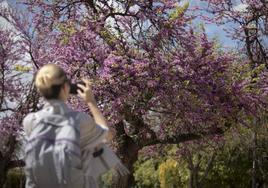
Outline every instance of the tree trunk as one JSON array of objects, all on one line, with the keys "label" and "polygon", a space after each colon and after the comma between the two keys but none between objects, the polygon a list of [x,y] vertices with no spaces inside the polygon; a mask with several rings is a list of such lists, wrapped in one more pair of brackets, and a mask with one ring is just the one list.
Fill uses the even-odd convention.
[{"label": "tree trunk", "polygon": [[200,188],[198,184],[198,169],[194,168],[190,170],[190,175],[189,184],[189,188]]},{"label": "tree trunk", "polygon": [[[256,188],[257,187],[256,185],[257,181],[256,183],[257,175],[257,171],[256,167],[257,163],[257,156],[256,152],[257,148],[256,149],[257,145],[257,134],[256,127],[253,127],[253,133],[252,140],[253,144],[252,153],[252,175],[251,180],[252,178],[252,183],[251,187],[253,188]],[[254,126],[257,126],[256,120],[255,119]]]},{"label": "tree trunk", "polygon": [[113,178],[112,187],[115,188],[130,188],[134,183],[133,170],[134,172],[133,165],[137,160],[138,158],[138,153],[139,149],[138,145],[134,142],[132,138],[127,135],[126,135],[123,122],[120,122],[116,127],[116,138],[118,138],[118,140],[117,153],[120,158],[125,166],[127,167],[130,172],[130,174],[126,176],[121,176],[117,174],[114,174]]},{"label": "tree trunk", "polygon": [[0,188],[1,188],[3,187],[5,183],[7,178],[7,174],[8,170],[7,165],[5,161],[6,160],[0,159]]},{"label": "tree trunk", "polygon": [[0,188],[4,187],[5,182],[6,184],[7,175],[8,171],[11,166],[10,165],[12,160],[12,156],[13,156],[15,151],[15,147],[17,143],[16,138],[14,136],[10,136],[7,141],[6,146],[8,149],[5,153],[1,153],[0,151]]}]

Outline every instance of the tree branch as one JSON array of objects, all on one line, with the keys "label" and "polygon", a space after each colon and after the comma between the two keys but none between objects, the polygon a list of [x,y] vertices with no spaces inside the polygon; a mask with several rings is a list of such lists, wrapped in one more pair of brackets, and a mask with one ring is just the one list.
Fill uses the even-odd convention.
[{"label": "tree branch", "polygon": [[216,152],[214,152],[212,156],[211,156],[206,168],[204,173],[202,177],[200,179],[199,183],[201,184],[203,180],[207,177],[208,173],[210,170],[214,161],[216,154],[215,156]]},{"label": "tree branch", "polygon": [[25,162],[22,160],[12,160],[14,161],[10,161],[8,164],[8,169],[20,167],[24,167],[25,166]]},{"label": "tree branch", "polygon": [[17,110],[10,108],[2,108],[4,109],[0,109],[0,112],[10,111],[15,112]]},{"label": "tree branch", "polygon": [[201,139],[208,136],[219,135],[223,135],[225,131],[222,129],[218,128],[214,130],[209,132],[190,133],[188,133],[180,134],[169,137],[163,138],[165,139],[160,139],[155,136],[154,137],[158,139],[151,139],[146,142],[146,140],[143,145],[144,146],[148,146],[158,144],[176,144],[188,141]]}]

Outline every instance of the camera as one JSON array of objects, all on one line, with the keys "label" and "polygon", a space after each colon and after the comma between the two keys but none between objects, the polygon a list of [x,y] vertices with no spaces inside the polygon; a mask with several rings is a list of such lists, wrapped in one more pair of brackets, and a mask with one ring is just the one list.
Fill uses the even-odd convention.
[{"label": "camera", "polygon": [[77,95],[78,94],[78,90],[80,90],[82,92],[81,88],[78,87],[78,84],[86,86],[85,85],[85,83],[81,81],[82,82],[72,83],[70,85],[70,94]]}]

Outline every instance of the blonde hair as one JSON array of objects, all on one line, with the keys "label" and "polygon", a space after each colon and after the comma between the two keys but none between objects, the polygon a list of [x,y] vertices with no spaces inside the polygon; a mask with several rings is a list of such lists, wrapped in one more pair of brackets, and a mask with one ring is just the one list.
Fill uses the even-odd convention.
[{"label": "blonde hair", "polygon": [[60,91],[65,82],[69,81],[68,80],[66,75],[63,69],[60,67],[54,64],[46,64],[48,65],[44,65],[37,73],[35,79],[35,85],[41,95],[47,99],[56,99],[59,97]]}]

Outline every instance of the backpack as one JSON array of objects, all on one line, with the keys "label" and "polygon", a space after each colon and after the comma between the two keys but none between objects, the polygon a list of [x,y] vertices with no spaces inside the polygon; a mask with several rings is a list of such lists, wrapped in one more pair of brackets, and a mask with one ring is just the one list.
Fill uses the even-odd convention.
[{"label": "backpack", "polygon": [[25,154],[26,174],[35,186],[28,185],[28,187],[36,187],[40,188],[47,187],[51,188],[58,187],[73,187],[73,176],[80,172],[81,172],[81,156],[79,143],[80,137],[80,132],[77,121],[77,113],[72,111],[65,114],[51,114],[42,109],[41,111],[34,113],[35,118],[30,136],[26,144]]}]

